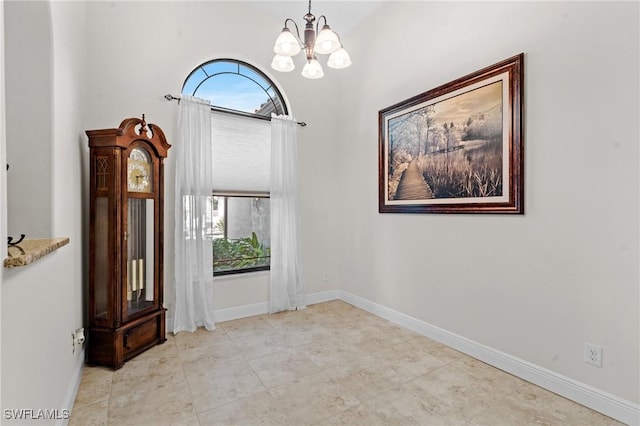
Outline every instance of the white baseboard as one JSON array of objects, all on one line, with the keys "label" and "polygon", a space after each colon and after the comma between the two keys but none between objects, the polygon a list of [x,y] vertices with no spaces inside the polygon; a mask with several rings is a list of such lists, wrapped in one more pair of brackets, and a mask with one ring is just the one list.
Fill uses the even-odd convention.
[{"label": "white baseboard", "polygon": [[[269,302],[263,302],[261,303],[253,304],[230,308],[215,310],[214,315],[215,322],[222,322],[258,315],[269,313]],[[333,291],[328,291],[309,294],[305,296],[305,302],[307,305],[320,303],[338,299],[338,290],[331,290]]]},{"label": "white baseboard", "polygon": [[339,299],[380,317],[423,335],[516,376],[629,425],[640,425],[640,405],[636,404],[534,364],[478,343],[438,327],[373,302],[343,291],[337,291]]},{"label": "white baseboard", "polygon": [[263,302],[254,304],[216,310],[214,312],[214,316],[215,322],[222,322],[258,315],[264,314],[269,312],[269,302]]},{"label": "white baseboard", "polygon": [[[64,410],[68,410],[68,413],[71,413],[79,388],[85,363],[85,349],[83,348],[78,354],[76,360],[76,367],[75,372],[68,385],[66,394],[61,408]],[[55,424],[58,426],[65,426],[69,424],[69,419],[58,419]]]},{"label": "white baseboard", "polygon": [[339,299],[340,292],[337,290],[332,290],[330,291],[320,292],[306,295],[306,304],[309,305],[321,303]]}]

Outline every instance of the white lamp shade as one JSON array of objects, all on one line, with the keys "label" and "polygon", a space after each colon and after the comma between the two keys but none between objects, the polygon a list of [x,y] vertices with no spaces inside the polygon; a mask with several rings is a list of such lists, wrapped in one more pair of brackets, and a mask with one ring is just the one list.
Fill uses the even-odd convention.
[{"label": "white lamp shade", "polygon": [[345,49],[341,47],[341,48],[332,53],[329,58],[327,64],[330,67],[336,69],[340,69],[349,67],[352,63],[349,55]]},{"label": "white lamp shade", "polygon": [[312,79],[318,79],[323,77],[324,73],[320,64],[315,58],[311,60],[307,61],[302,71],[302,75],[307,78]]},{"label": "white lamp shade", "polygon": [[332,31],[328,25],[324,25],[323,28],[318,35],[315,42],[314,51],[315,53],[324,54],[328,54],[334,52],[340,48],[340,42],[336,33]]},{"label": "white lamp shade", "polygon": [[295,67],[294,63],[291,57],[289,56],[280,55],[276,54],[273,59],[271,63],[271,67],[276,70],[282,72],[288,72],[292,71]]},{"label": "white lamp shade", "polygon": [[279,55],[287,56],[291,56],[295,55],[300,52],[301,49],[300,44],[294,35],[293,35],[286,26],[276,40],[274,47],[274,52]]}]

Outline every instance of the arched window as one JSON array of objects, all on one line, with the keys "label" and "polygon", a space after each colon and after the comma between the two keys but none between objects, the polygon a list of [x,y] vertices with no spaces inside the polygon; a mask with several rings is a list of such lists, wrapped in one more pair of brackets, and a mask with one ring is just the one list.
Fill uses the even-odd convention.
[{"label": "arched window", "polygon": [[241,61],[232,59],[217,59],[205,63],[199,66],[191,72],[185,81],[182,90],[182,94],[192,95],[210,101],[212,106],[220,108],[255,114],[262,116],[270,117],[272,112],[278,114],[288,114],[287,108],[282,95],[273,82],[262,72],[251,65]]},{"label": "arched window", "polygon": [[272,112],[278,115],[289,114],[282,94],[271,80],[257,68],[244,62],[232,59],[217,59],[205,63],[194,69],[185,80],[181,93],[210,101],[212,109],[213,176],[211,206],[206,222],[208,231],[213,239],[213,275],[223,275],[268,270],[270,266],[270,202],[269,198],[270,152],[270,123],[264,119],[270,119]]}]

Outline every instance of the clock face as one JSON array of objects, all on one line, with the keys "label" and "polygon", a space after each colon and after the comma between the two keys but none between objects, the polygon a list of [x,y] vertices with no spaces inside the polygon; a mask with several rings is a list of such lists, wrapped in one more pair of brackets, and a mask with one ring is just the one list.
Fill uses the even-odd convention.
[{"label": "clock face", "polygon": [[151,164],[148,160],[148,154],[140,149],[133,149],[129,157],[127,164],[127,173],[128,191],[133,192],[143,192],[147,193],[152,191],[151,184],[152,180],[151,173]]}]

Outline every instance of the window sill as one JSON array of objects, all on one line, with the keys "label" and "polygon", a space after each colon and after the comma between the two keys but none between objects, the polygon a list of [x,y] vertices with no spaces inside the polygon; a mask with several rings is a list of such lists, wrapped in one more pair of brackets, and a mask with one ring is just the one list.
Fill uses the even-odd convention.
[{"label": "window sill", "polygon": [[229,279],[235,279],[248,278],[253,276],[262,275],[269,275],[270,271],[269,269],[257,269],[259,270],[238,271],[223,273],[214,273],[213,276],[214,280]]},{"label": "window sill", "polygon": [[63,237],[65,238],[45,239],[41,239],[23,240],[20,244],[8,246],[8,256],[4,261],[4,267],[7,268],[21,267],[31,264],[49,254],[69,243],[69,237]]}]

